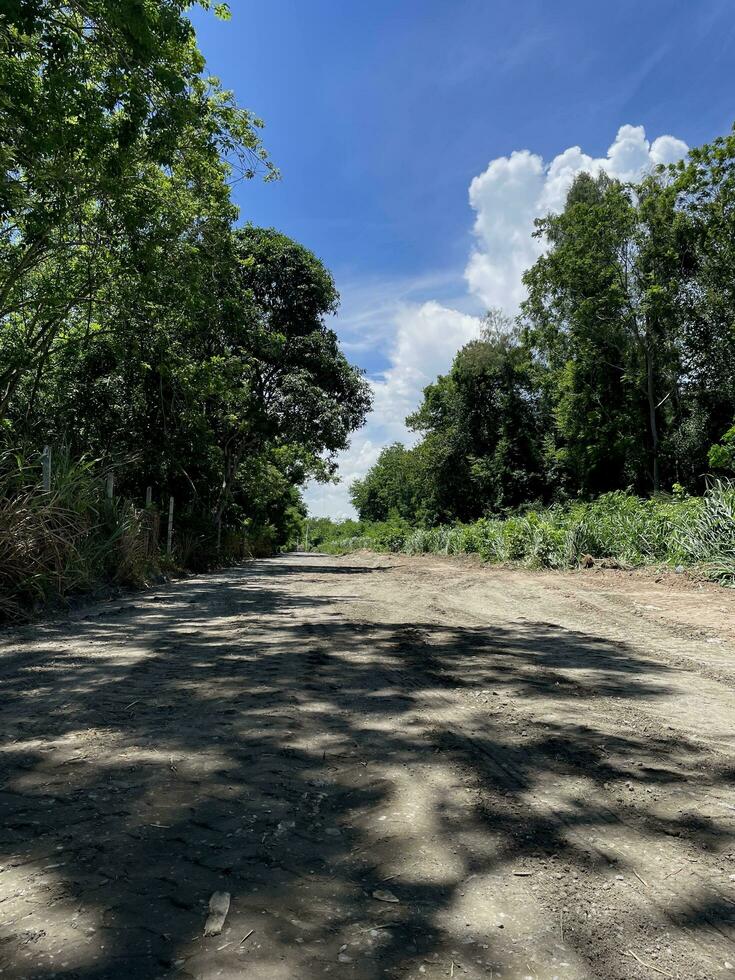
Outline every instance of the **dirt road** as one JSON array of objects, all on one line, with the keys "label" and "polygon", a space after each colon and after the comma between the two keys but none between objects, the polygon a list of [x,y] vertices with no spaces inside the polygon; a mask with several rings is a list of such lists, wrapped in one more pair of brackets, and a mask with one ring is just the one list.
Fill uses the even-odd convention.
[{"label": "dirt road", "polygon": [[[0,975],[5,978],[247,978],[251,980],[307,980],[329,974],[337,978],[565,978],[710,980],[735,976],[735,593],[717,587],[615,572],[537,573],[482,568],[449,560],[361,555],[342,559],[298,554],[161,587],[157,591],[79,611],[69,619],[6,633],[0,641]],[[209,898],[217,890],[232,896],[221,934],[203,936]]]}]

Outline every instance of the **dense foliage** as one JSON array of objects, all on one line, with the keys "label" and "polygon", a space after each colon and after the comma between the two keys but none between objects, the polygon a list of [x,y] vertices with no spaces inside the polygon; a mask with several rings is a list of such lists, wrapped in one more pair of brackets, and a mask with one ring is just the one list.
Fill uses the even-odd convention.
[{"label": "dense foliage", "polygon": [[363,549],[385,552],[450,554],[474,554],[489,563],[520,563],[533,568],[571,568],[596,565],[621,568],[666,564],[680,571],[692,567],[703,576],[729,584],[735,583],[735,491],[731,484],[716,482],[700,497],[688,497],[680,488],[674,496],[643,499],[616,490],[592,500],[532,509],[504,518],[486,518],[467,524],[443,524],[433,527],[415,527],[397,518],[383,522],[311,522],[310,544],[320,550],[340,554]]},{"label": "dense foliage", "polygon": [[[149,485],[158,504],[176,500],[176,544],[180,557],[206,564],[238,530],[283,543],[303,510],[297,489],[308,477],[330,478],[334,456],[369,408],[368,390],[358,371],[346,361],[326,320],[339,301],[331,275],[310,251],[275,230],[237,226],[238,213],[231,199],[232,183],[256,175],[277,176],[259,139],[260,122],[207,74],[184,0],[11,0],[0,11],[0,439],[29,474],[45,444],[58,456],[98,461],[96,472],[115,467],[116,493],[142,506]],[[16,491],[6,479],[0,497],[9,501]]]},{"label": "dense foliage", "polygon": [[684,163],[649,174],[639,185],[626,185],[605,175],[580,174],[571,186],[563,212],[538,219],[536,231],[546,248],[524,279],[529,294],[515,323],[492,310],[481,336],[458,352],[450,372],[425,389],[423,402],[406,423],[422,435],[414,449],[396,445],[385,450],[372,470],[352,487],[352,500],[361,518],[375,522],[396,518],[423,526],[508,514],[523,506],[587,499],[619,489],[653,495],[679,485],[692,494],[703,492],[709,472],[725,475],[735,469],[735,294],[732,271],[735,266],[735,134],[693,151]]}]

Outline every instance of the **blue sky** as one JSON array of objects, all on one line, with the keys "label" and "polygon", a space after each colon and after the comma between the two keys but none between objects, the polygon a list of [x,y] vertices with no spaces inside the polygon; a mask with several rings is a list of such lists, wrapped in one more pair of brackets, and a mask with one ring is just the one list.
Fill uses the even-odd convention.
[{"label": "blue sky", "polygon": [[[335,326],[351,359],[365,369],[376,388],[376,412],[341,461],[346,482],[364,472],[385,442],[406,436],[401,417],[415,405],[424,384],[449,367],[453,351],[477,332],[479,316],[489,304],[516,312],[522,269],[536,257],[528,231],[535,213],[559,206],[571,177],[581,169],[602,169],[631,179],[651,164],[678,158],[690,147],[729,130],[735,118],[732,96],[735,64],[735,4],[730,0],[630,0],[603,3],[557,0],[268,0],[265,4],[232,0],[232,20],[225,24],[199,11],[193,16],[210,70],[265,122],[264,140],[283,177],[278,183],[247,182],[236,191],[244,220],[279,228],[314,250],[333,271],[344,302]],[[345,482],[336,487],[310,488],[307,497],[312,512],[338,515],[350,511]]]}]

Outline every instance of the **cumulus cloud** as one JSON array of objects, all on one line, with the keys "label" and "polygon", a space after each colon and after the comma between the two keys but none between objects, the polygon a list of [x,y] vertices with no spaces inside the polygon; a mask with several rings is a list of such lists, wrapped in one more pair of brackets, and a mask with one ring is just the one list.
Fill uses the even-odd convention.
[{"label": "cumulus cloud", "polygon": [[[524,297],[522,276],[543,251],[543,242],[532,237],[534,219],[551,211],[560,211],[576,174],[605,172],[623,181],[635,181],[655,165],[672,163],[687,155],[687,144],[668,134],[649,142],[643,126],[622,125],[604,157],[594,158],[577,146],[567,148],[547,163],[539,155],[523,149],[491,161],[485,171],[471,181],[468,200],[475,213],[474,231],[475,241],[465,271],[465,280],[473,301],[483,307],[500,307],[513,316]],[[353,437],[352,446],[340,458],[341,485],[309,488],[305,496],[312,514],[340,517],[352,515],[348,492],[349,483],[367,472],[385,445],[398,440],[410,444],[417,438],[406,430],[403,419],[420,403],[422,389],[449,368],[456,351],[479,333],[481,319],[430,299],[423,302],[406,302],[406,295],[414,296],[415,288],[402,291],[397,300],[379,296],[373,285],[365,293],[365,307],[353,303],[344,334],[357,355],[359,346],[384,345],[388,367],[371,380],[376,404],[366,426]],[[375,318],[375,310],[380,309],[379,326]]]},{"label": "cumulus cloud", "polygon": [[423,388],[435,380],[437,374],[446,372],[459,348],[479,335],[480,319],[446,307],[432,300],[414,307],[403,306],[395,316],[395,340],[390,355],[390,366],[382,376],[373,382],[375,405],[371,420],[386,432],[395,432],[395,438],[404,438],[406,430],[402,420],[417,407]]},{"label": "cumulus cloud", "polygon": [[572,182],[579,173],[586,172],[596,175],[603,172],[624,181],[636,181],[655,165],[675,162],[686,155],[689,147],[680,140],[666,134],[649,143],[643,126],[623,125],[604,157],[596,158],[584,153],[579,146],[569,147],[546,164],[539,155],[523,150],[492,160],[484,172],[471,181],[468,200],[475,213],[474,233],[476,242],[464,273],[470,291],[488,306],[499,306],[514,315],[525,295],[521,275],[542,254],[543,242],[532,237],[534,219],[551,211],[561,210]]},{"label": "cumulus cloud", "polygon": [[406,429],[404,420],[419,404],[423,389],[448,369],[457,350],[479,334],[481,323],[480,318],[446,307],[434,300],[420,304],[401,304],[392,312],[393,342],[388,354],[389,368],[370,381],[373,390],[374,408],[364,429],[354,436],[350,448],[341,454],[339,462],[340,484],[323,487],[312,485],[305,496],[311,513],[317,516],[343,517],[353,515],[348,490],[353,480],[364,475],[375,462],[382,448],[396,440],[412,445],[418,437]]}]

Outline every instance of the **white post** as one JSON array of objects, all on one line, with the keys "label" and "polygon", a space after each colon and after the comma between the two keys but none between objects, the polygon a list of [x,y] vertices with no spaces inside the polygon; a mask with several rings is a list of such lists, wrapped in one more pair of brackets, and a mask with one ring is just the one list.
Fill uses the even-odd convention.
[{"label": "white post", "polygon": [[168,522],[167,545],[167,553],[170,554],[172,550],[173,519],[174,503],[174,499],[171,495],[169,499]]},{"label": "white post", "polygon": [[152,486],[147,486],[146,491],[146,496],[145,503],[146,509],[152,505]]},{"label": "white post", "polygon": [[42,455],[42,487],[44,492],[50,492],[51,486],[51,448],[47,444],[44,448]]},{"label": "white post", "polygon": [[114,490],[114,476],[113,472],[109,472],[107,476],[106,487],[106,497],[111,500],[113,498]]}]

